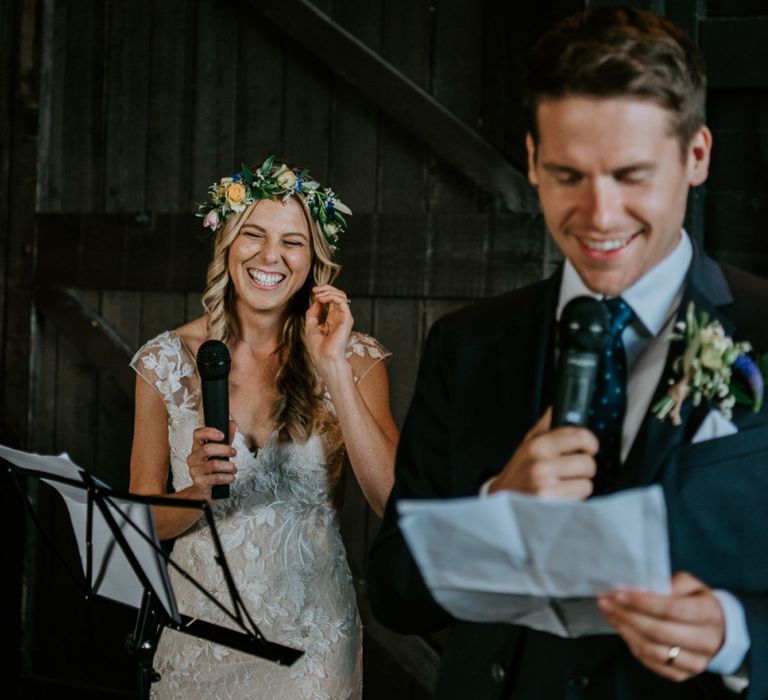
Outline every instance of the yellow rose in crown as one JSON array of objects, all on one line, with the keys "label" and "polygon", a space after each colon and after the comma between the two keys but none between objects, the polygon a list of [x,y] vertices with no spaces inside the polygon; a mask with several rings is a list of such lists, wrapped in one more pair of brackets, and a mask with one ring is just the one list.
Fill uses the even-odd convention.
[{"label": "yellow rose in crown", "polygon": [[239,213],[245,210],[246,206],[245,202],[246,194],[245,188],[239,181],[229,185],[229,186],[226,190],[226,198],[232,210]]},{"label": "yellow rose in crown", "polygon": [[232,184],[233,178],[229,177],[225,177],[220,179],[219,185],[216,187],[215,196],[219,198],[224,198],[227,188]]}]

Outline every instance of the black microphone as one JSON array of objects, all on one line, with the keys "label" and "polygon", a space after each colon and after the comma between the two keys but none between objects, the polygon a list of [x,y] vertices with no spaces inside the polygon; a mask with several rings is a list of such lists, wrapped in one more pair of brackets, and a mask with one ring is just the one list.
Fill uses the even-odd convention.
[{"label": "black microphone", "polygon": [[[216,340],[207,340],[198,349],[196,362],[201,381],[201,388],[202,394],[205,426],[216,428],[224,434],[224,439],[217,441],[221,444],[228,444],[229,424],[228,376],[231,364],[230,356],[226,346],[223,342]],[[230,494],[229,484],[217,484],[212,487],[211,495],[213,499],[219,499],[228,498]]]},{"label": "black microphone", "polygon": [[562,312],[558,327],[559,337],[559,354],[555,400],[553,408],[552,428],[564,425],[585,426],[588,421],[600,356],[607,336],[610,322],[610,314],[601,302],[590,296],[579,296],[567,303]]}]

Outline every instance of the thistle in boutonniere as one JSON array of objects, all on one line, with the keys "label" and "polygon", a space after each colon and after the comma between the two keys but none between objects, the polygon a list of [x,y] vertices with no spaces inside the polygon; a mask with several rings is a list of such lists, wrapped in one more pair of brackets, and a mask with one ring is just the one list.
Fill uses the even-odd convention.
[{"label": "thistle in boutonniere", "polygon": [[697,318],[693,302],[687,308],[686,321],[678,323],[670,340],[683,341],[685,349],[682,355],[674,360],[673,367],[678,379],[670,379],[670,387],[665,397],[652,407],[652,412],[661,420],[669,416],[674,426],[681,423],[680,409],[689,396],[694,406],[698,406],[703,400],[707,401],[727,418],[731,419],[733,406],[738,403],[751,407],[757,413],[762,405],[765,380],[768,375],[768,354],[755,358],[750,355],[753,347],[746,341],[734,342],[726,333],[718,320],[710,321],[707,312],[702,312]]}]

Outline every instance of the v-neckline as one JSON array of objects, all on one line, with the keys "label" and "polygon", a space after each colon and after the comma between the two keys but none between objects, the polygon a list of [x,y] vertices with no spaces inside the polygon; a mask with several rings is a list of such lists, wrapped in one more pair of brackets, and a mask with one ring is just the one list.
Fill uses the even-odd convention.
[{"label": "v-neckline", "polygon": [[[240,436],[240,440],[248,453],[255,457],[268,445],[272,437],[278,430],[274,429],[268,433],[262,445],[260,445],[254,440],[253,445],[249,445],[248,441],[245,434],[239,427],[229,410],[229,416],[235,425],[235,435],[232,442],[235,443],[235,437]],[[202,397],[202,381],[197,367],[196,356],[191,350],[188,345],[177,331],[173,330],[171,333],[178,338],[180,343],[191,359],[191,364],[197,380],[199,389]]]}]

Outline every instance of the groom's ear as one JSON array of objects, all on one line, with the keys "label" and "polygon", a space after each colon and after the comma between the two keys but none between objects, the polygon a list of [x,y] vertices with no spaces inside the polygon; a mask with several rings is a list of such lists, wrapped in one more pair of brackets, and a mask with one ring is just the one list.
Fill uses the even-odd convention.
[{"label": "groom's ear", "polygon": [[525,141],[528,157],[528,179],[534,187],[539,187],[539,182],[535,167],[536,165],[536,145],[532,135],[529,131],[525,136]]}]

